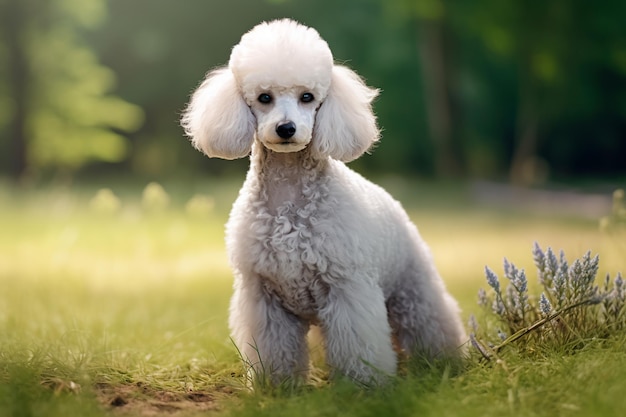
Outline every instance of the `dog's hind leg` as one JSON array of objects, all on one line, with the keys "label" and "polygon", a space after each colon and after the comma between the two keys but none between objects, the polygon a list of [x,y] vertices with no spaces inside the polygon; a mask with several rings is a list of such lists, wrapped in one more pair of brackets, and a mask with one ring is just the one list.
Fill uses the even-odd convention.
[{"label": "dog's hind leg", "polygon": [[402,277],[395,288],[386,301],[388,316],[398,348],[406,354],[421,356],[428,359],[437,358],[453,358],[460,357],[463,351],[462,346],[466,339],[465,332],[459,317],[459,309],[457,303],[446,290],[443,283],[434,269],[425,271],[420,268]]}]

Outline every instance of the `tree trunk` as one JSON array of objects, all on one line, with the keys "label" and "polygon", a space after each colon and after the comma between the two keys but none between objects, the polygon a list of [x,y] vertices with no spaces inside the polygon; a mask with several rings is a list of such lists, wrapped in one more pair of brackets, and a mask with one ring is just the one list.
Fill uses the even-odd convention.
[{"label": "tree trunk", "polygon": [[535,165],[538,142],[538,121],[536,113],[532,107],[534,103],[529,97],[524,97],[529,93],[522,93],[523,95],[520,99],[520,103],[517,118],[516,145],[513,153],[509,175],[511,183],[518,185],[528,186],[533,184],[538,174]]},{"label": "tree trunk", "polygon": [[539,139],[538,132],[539,118],[537,94],[538,88],[537,82],[533,76],[530,63],[532,49],[530,44],[523,41],[520,48],[519,63],[519,78],[518,105],[516,121],[515,143],[512,155],[509,176],[511,183],[523,186],[533,185],[538,175],[536,163],[536,156]]},{"label": "tree trunk", "polygon": [[8,83],[9,95],[14,105],[13,112],[8,129],[9,135],[10,175],[16,181],[21,180],[28,168],[27,153],[27,130],[29,65],[21,30],[24,26],[25,12],[22,0],[9,0],[4,6],[2,12],[2,29],[8,56],[7,70],[8,74],[7,79]]},{"label": "tree trunk", "polygon": [[460,144],[456,143],[454,126],[455,118],[450,89],[450,71],[447,52],[444,23],[440,20],[423,20],[418,21],[418,31],[417,35],[426,100],[428,122],[430,134],[435,150],[435,168],[438,176],[447,177],[457,177],[463,173],[462,150]]}]

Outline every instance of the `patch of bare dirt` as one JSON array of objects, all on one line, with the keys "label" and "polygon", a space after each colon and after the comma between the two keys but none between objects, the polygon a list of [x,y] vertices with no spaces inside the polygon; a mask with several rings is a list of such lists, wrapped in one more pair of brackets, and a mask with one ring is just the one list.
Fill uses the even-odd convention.
[{"label": "patch of bare dirt", "polygon": [[122,415],[145,416],[164,416],[173,417],[209,411],[214,411],[220,409],[216,400],[216,395],[223,396],[231,393],[227,387],[219,391],[209,392],[202,391],[178,392],[161,390],[150,387],[140,383],[135,384],[117,385],[99,384],[96,388],[96,392],[101,405],[117,414]]}]

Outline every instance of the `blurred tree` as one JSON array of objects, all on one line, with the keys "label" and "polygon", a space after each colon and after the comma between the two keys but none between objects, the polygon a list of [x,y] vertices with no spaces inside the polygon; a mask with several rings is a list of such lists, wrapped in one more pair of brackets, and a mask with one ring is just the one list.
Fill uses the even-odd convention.
[{"label": "blurred tree", "polygon": [[108,94],[114,83],[114,76],[112,72],[98,64],[96,56],[81,40],[81,31],[94,28],[105,16],[105,0],[0,0],[0,62],[5,63],[0,70],[0,147],[8,167],[7,172],[15,179],[48,168],[72,172],[89,162],[97,160],[115,162],[122,160],[128,155],[128,142],[121,132],[136,129],[141,123],[143,114],[140,108]]},{"label": "blurred tree", "polygon": [[[625,174],[626,123],[626,1],[606,0],[600,5],[582,0],[478,0],[471,2],[448,0],[227,0],[187,0],[180,2],[161,0],[0,0],[0,172],[20,173],[48,166],[72,171],[84,165],[93,174],[122,171],[155,179],[175,175],[243,173],[246,160],[235,163],[205,158],[189,146],[177,121],[181,110],[206,71],[228,62],[230,50],[243,33],[261,21],[289,16],[317,29],[329,44],[337,61],[353,67],[369,84],[383,90],[374,104],[384,136],[373,155],[353,162],[357,170],[426,175],[508,178],[525,183],[536,181],[549,171],[553,176]],[[140,104],[147,121],[130,134],[141,121],[141,111],[122,100]],[[93,164],[101,160],[119,162],[114,164]]]},{"label": "blurred tree", "polygon": [[605,1],[601,8],[584,1],[554,0],[547,2],[540,0],[478,0],[474,2],[461,2],[450,0],[392,0],[384,3],[386,8],[404,17],[405,24],[416,26],[416,44],[420,51],[423,92],[437,174],[442,175],[465,173],[482,176],[502,175],[507,171],[512,182],[527,184],[544,180],[549,169],[562,175],[566,173],[620,172],[619,154],[626,152],[626,109],[623,98],[626,94],[626,24],[626,3],[616,0]]},{"label": "blurred tree", "polygon": [[[585,1],[553,0],[518,0],[507,2],[495,0],[481,0],[480,5],[454,1],[459,44],[471,51],[464,57],[464,66],[478,78],[483,78],[484,95],[505,105],[490,108],[492,121],[503,120],[506,125],[488,133],[487,148],[502,142],[505,146],[495,146],[495,157],[510,161],[509,178],[515,183],[530,184],[545,177],[548,167],[562,173],[619,172],[617,155],[626,151],[624,123],[626,108],[618,98],[626,94],[626,69],[618,57],[626,57],[626,5],[620,0],[604,1],[600,7]],[[477,116],[466,122],[477,128]],[[467,109],[473,104],[466,102]],[[599,157],[590,158],[592,153]]]},{"label": "blurred tree", "polygon": [[564,9],[569,9],[573,5],[557,0],[549,3],[535,0],[516,1],[505,3],[494,0],[483,0],[484,8],[467,8],[463,10],[461,24],[467,28],[467,33],[480,38],[488,52],[512,63],[515,74],[514,82],[516,86],[512,99],[516,104],[512,128],[514,132],[510,149],[510,178],[512,182],[520,184],[530,184],[535,180],[538,174],[537,156],[546,112],[554,100],[554,87],[568,75],[563,72],[563,61],[569,49],[566,38],[572,35],[572,27],[568,27],[569,13]]},{"label": "blurred tree", "polygon": [[271,4],[257,0],[187,0],[183,2],[148,0],[108,0],[110,18],[103,24],[102,29],[89,35],[104,63],[115,71],[119,78],[119,91],[123,98],[142,105],[147,117],[140,129],[129,135],[133,151],[126,163],[126,167],[151,179],[177,174],[190,174],[205,169],[212,173],[244,172],[247,161],[230,162],[217,159],[208,159],[191,148],[177,121],[190,95],[208,70],[227,63],[232,46],[238,42],[242,34],[261,21],[278,16],[291,15],[289,4]]},{"label": "blurred tree", "polygon": [[456,78],[455,67],[454,40],[447,6],[443,0],[396,0],[385,4],[397,14],[405,16],[410,26],[415,28],[415,45],[419,52],[422,78],[423,92],[428,120],[429,134],[433,144],[436,174],[441,177],[458,177],[465,174],[465,159],[458,121],[460,108],[458,106],[454,92],[454,82]]}]

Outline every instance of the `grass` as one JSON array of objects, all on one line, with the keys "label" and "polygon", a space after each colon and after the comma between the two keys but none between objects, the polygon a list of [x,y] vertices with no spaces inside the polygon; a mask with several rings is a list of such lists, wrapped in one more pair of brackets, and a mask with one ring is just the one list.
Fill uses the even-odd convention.
[{"label": "grass", "polygon": [[251,416],[263,415],[272,416],[345,416],[501,416],[505,415],[526,416],[620,416],[626,401],[619,395],[625,384],[621,381],[626,370],[626,360],[623,354],[624,338],[603,344],[598,343],[573,356],[563,357],[556,352],[543,355],[531,362],[512,357],[490,366],[473,365],[459,376],[450,376],[443,367],[426,368],[413,375],[403,378],[390,387],[373,392],[363,391],[349,385],[343,385],[320,388],[300,395],[267,399],[259,394],[248,398],[245,407],[240,408],[232,415]]},{"label": "grass", "polygon": [[[237,184],[166,184],[171,202],[159,200],[158,189],[148,206],[142,205],[140,188],[121,186],[112,190],[121,200],[93,200],[95,188],[16,190],[0,187],[0,416],[26,416],[193,415],[351,416],[419,415],[454,416],[526,415],[531,416],[618,416],[626,406],[626,398],[620,394],[626,387],[625,335],[590,342],[570,356],[557,349],[537,352],[532,356],[516,354],[514,347],[503,352],[499,361],[486,364],[471,359],[460,373],[442,364],[406,364],[400,377],[386,388],[364,391],[347,382],[328,383],[318,379],[309,386],[286,392],[248,393],[241,365],[228,334],[227,315],[231,278],[223,245],[223,224],[237,191]],[[613,238],[600,232],[596,221],[475,206],[462,186],[432,187],[428,185],[396,182],[388,186],[404,203],[429,244],[449,288],[462,305],[465,318],[480,311],[476,303],[476,290],[484,286],[484,265],[499,266],[505,256],[530,271],[534,268],[529,254],[534,240],[577,258],[589,249],[600,254],[600,276],[624,269],[623,251]],[[198,191],[209,193],[201,204],[185,209],[186,202]]]}]

